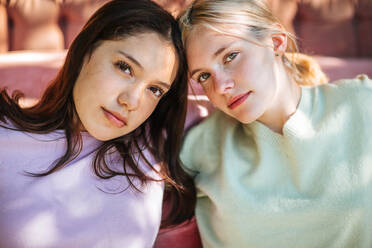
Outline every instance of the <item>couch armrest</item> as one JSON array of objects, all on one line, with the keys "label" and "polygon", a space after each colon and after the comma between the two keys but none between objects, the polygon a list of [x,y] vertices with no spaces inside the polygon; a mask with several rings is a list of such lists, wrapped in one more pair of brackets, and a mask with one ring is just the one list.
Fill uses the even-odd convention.
[{"label": "couch armrest", "polygon": [[59,69],[63,64],[66,53],[66,51],[52,52],[54,53],[46,52],[24,51],[20,52],[11,52],[4,54],[0,54],[0,88],[7,87],[9,91],[20,90],[25,94],[25,99],[29,104],[40,97],[50,82],[57,74]]}]

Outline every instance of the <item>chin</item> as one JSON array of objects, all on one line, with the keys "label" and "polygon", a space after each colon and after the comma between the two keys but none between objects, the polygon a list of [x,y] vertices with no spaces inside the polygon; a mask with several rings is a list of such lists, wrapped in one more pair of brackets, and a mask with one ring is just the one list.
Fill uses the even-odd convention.
[{"label": "chin", "polygon": [[87,128],[86,130],[91,136],[100,141],[107,141],[113,139],[117,137],[119,137],[119,135],[115,136],[116,135],[110,135],[110,131],[109,130],[105,130],[105,128],[99,129],[101,130],[91,129]]},{"label": "chin", "polygon": [[108,136],[101,133],[91,132],[88,131],[89,134],[96,139],[100,141],[107,141],[113,139],[113,138]]},{"label": "chin", "polygon": [[255,121],[256,120],[258,119],[251,119],[253,118],[248,119],[244,118],[245,119],[237,119],[240,123],[245,124],[249,124]]},{"label": "chin", "polygon": [[236,115],[224,112],[227,114],[238,121],[243,124],[249,124],[257,120],[258,119],[257,117],[250,114],[242,114]]}]

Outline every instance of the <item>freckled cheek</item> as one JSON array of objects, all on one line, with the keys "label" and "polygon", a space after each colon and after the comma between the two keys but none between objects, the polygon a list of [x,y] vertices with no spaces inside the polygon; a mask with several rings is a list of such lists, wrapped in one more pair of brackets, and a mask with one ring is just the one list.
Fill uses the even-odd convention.
[{"label": "freckled cheek", "polygon": [[216,107],[220,109],[223,109],[225,106],[224,100],[222,96],[221,95],[212,93],[208,94],[206,92],[206,95],[212,104]]},{"label": "freckled cheek", "polygon": [[214,83],[211,78],[210,81],[204,84],[202,84],[202,87],[204,92],[208,97],[212,97],[215,93],[213,83],[214,85]]},{"label": "freckled cheek", "polygon": [[218,104],[219,94],[214,91],[213,83],[211,80],[210,82],[203,84],[202,85],[203,91],[204,93],[208,98],[214,105],[218,106]]}]

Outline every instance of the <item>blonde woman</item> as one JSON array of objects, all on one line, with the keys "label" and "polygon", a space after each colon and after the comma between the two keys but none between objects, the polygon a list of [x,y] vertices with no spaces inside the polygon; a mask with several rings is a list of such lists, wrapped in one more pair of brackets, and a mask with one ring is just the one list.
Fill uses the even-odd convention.
[{"label": "blonde woman", "polygon": [[204,247],[271,247],[325,247],[329,248],[372,247],[372,154],[372,139],[369,134],[372,120],[372,82],[364,75],[351,80],[342,80],[334,84],[323,84],[325,80],[317,65],[305,56],[295,54],[295,44],[292,37],[272,14],[262,0],[196,0],[180,20],[191,80],[201,84],[207,96],[217,109],[210,117],[188,133],[181,154],[181,160],[194,178],[198,193],[196,216]]}]

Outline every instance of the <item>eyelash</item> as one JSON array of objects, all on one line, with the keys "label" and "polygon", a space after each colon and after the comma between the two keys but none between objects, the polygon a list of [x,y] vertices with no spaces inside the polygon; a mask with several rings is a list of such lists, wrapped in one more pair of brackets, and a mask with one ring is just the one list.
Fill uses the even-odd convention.
[{"label": "eyelash", "polygon": [[240,53],[236,52],[232,52],[223,58],[225,59],[223,60],[224,64],[229,63],[235,59],[238,55]]},{"label": "eyelash", "polygon": [[[207,80],[208,80],[209,77],[210,77],[210,73],[203,73],[199,74],[199,75],[197,79],[198,84],[199,83],[203,83]],[[201,78],[205,75],[207,75],[208,77],[204,79],[204,81],[201,80]]]},{"label": "eyelash", "polygon": [[[132,69],[130,65],[123,61],[119,61],[115,63],[115,66],[122,71],[127,74],[132,76]],[[149,89],[154,95],[154,96],[159,98],[164,95],[164,90],[161,88],[156,86],[153,86],[149,87]],[[126,72],[126,70],[129,70],[129,72]]]},{"label": "eyelash", "polygon": [[[224,57],[223,62],[225,64],[229,63],[235,59],[238,55],[240,53],[236,52],[231,52],[233,53],[230,53],[226,56]],[[210,73],[202,73],[198,75],[197,82],[199,83],[203,83],[210,77]],[[205,75],[209,76],[207,77],[203,82],[201,78]]]},{"label": "eyelash", "polygon": [[[116,67],[120,70],[126,74],[133,76],[132,75],[132,69],[130,65],[125,62],[120,60],[121,61],[117,61],[115,64]],[[129,72],[126,72],[126,70],[129,70]]]},{"label": "eyelash", "polygon": [[[161,88],[156,86],[150,86],[149,89],[154,95],[154,96],[159,98],[163,96],[164,92],[165,91]],[[158,91],[160,95],[157,95],[157,93]]]}]

